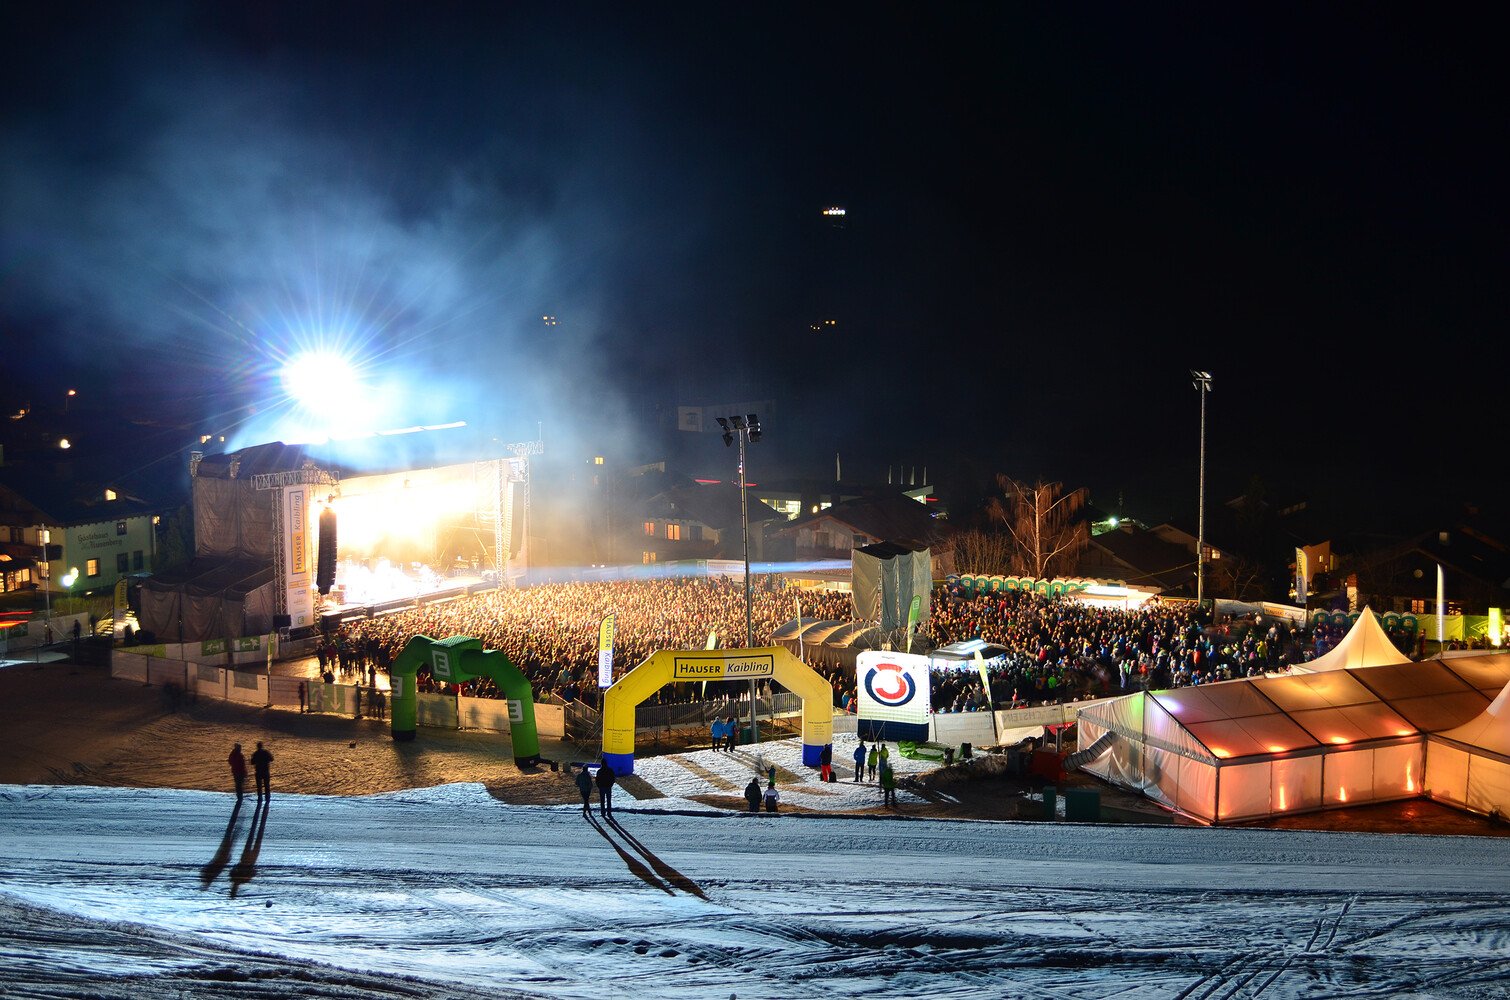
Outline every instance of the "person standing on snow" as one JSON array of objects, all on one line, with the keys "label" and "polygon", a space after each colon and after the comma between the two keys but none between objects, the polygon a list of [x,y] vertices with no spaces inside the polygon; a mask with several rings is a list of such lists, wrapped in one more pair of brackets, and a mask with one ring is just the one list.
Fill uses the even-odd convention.
[{"label": "person standing on snow", "polygon": [[744,795],[749,807],[749,812],[754,813],[759,813],[762,799],[762,793],[757,779],[752,777],[745,789]]},{"label": "person standing on snow", "polygon": [[896,783],[895,772],[888,763],[882,765],[880,773],[880,782],[883,793],[883,806],[895,807],[896,803],[895,793]]},{"label": "person standing on snow", "polygon": [[270,800],[270,765],[274,757],[264,746],[260,740],[257,744],[257,750],[251,755],[251,762],[254,768],[256,792],[259,801],[265,799]]},{"label": "person standing on snow", "polygon": [[853,754],[853,758],[855,766],[855,772],[854,781],[859,782],[863,779],[866,756],[866,748],[862,739],[858,744]]},{"label": "person standing on snow", "polygon": [[584,817],[590,817],[590,801],[593,784],[593,778],[585,764],[580,770],[576,783],[582,799],[582,810]]},{"label": "person standing on snow", "polygon": [[612,791],[615,779],[615,772],[606,761],[600,765],[596,777],[596,782],[599,792],[600,813],[606,818],[612,816]]},{"label": "person standing on snow", "polygon": [[228,762],[235,786],[237,802],[240,803],[243,798],[246,773],[246,762],[239,743],[235,743],[228,757]]}]

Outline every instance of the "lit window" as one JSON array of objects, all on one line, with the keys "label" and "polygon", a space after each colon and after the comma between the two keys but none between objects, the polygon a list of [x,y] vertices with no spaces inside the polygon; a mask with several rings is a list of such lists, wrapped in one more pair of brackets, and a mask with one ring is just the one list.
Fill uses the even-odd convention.
[{"label": "lit window", "polygon": [[108,488],[104,490],[104,497],[105,501],[114,501],[118,499],[117,492]]},{"label": "lit window", "polygon": [[653,521],[647,521],[643,523],[644,534],[648,536],[654,536],[655,532],[655,526]]},{"label": "lit window", "polygon": [[644,551],[642,554],[642,564],[649,564],[657,562],[657,554],[652,551]]},{"label": "lit window", "polygon": [[92,558],[87,561],[86,568],[87,575],[92,578],[100,576],[100,560],[96,558]]},{"label": "lit window", "polygon": [[681,524],[667,523],[666,530],[666,536],[668,540],[681,540]]}]

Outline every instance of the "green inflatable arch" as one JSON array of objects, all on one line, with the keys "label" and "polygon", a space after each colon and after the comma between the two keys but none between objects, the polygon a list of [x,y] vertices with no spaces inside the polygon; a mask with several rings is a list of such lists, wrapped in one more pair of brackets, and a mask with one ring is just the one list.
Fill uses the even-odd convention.
[{"label": "green inflatable arch", "polygon": [[491,678],[508,701],[511,739],[516,764],[522,768],[540,763],[539,745],[531,684],[501,650],[483,650],[481,640],[468,637],[454,637],[438,641],[417,635],[410,640],[391,666],[392,695],[391,734],[394,741],[412,741],[416,736],[418,704],[416,674],[421,665],[429,665],[434,679],[450,683],[457,683],[481,677]]}]

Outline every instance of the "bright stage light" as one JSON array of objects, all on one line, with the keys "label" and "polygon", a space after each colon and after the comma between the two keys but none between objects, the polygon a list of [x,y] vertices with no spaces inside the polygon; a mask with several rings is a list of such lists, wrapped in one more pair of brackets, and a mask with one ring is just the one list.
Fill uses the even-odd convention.
[{"label": "bright stage light", "polygon": [[362,389],[362,381],[350,361],[336,353],[327,351],[315,351],[292,356],[282,370],[281,376],[284,387],[290,398],[306,411],[315,412],[344,403]]}]

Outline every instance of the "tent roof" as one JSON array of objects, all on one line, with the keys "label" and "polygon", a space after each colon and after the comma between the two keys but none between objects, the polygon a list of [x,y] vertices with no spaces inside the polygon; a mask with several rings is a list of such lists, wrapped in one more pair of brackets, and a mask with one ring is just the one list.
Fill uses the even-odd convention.
[{"label": "tent roof", "polygon": [[1353,627],[1337,646],[1316,660],[1292,667],[1292,674],[1304,674],[1357,667],[1410,662],[1410,658],[1398,650],[1369,607],[1365,607]]},{"label": "tent roof", "polygon": [[[1462,724],[1438,733],[1434,737],[1460,744],[1469,751],[1486,751],[1510,761],[1510,681],[1497,692],[1492,702],[1477,716]],[[1501,653],[1488,657],[1476,657],[1470,659],[1479,660],[1501,659],[1510,661],[1510,654]],[[1451,663],[1454,669],[1459,665],[1457,661],[1443,661]]]},{"label": "tent roof", "polygon": [[867,622],[852,622],[830,634],[825,641],[825,645],[836,647],[847,647],[861,643],[868,639],[873,640],[870,645],[879,645],[880,630],[878,626]]},{"label": "tent roof", "polygon": [[[1178,727],[1218,759],[1270,756],[1403,738],[1460,727],[1481,715],[1492,698],[1510,684],[1510,655],[1497,655],[1356,668],[1285,677],[1261,677],[1147,693],[1147,697]],[[1107,727],[1153,717],[1141,710],[1131,714],[1114,706],[1125,698],[1084,709],[1083,715]],[[1172,733],[1143,728],[1146,738],[1170,742]],[[1510,748],[1510,720],[1502,731]],[[1493,680],[1499,687],[1487,690],[1482,686]]]},{"label": "tent roof", "polygon": [[1461,744],[1470,751],[1486,751],[1510,760],[1510,684],[1506,685],[1490,705],[1475,718],[1464,724],[1441,732],[1436,737]]}]

